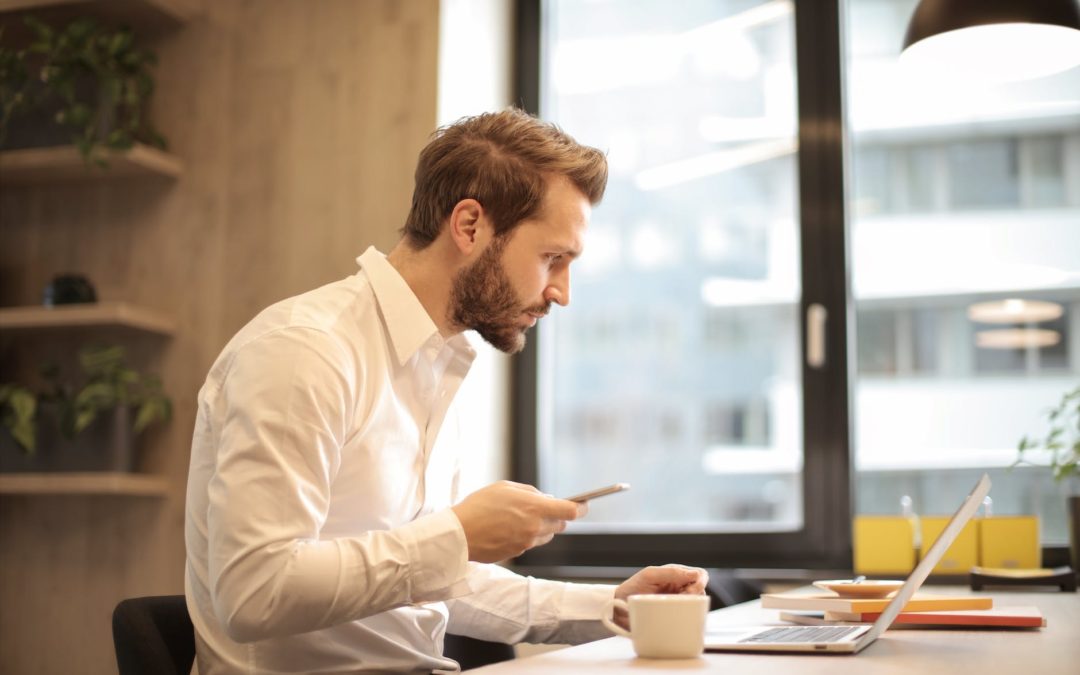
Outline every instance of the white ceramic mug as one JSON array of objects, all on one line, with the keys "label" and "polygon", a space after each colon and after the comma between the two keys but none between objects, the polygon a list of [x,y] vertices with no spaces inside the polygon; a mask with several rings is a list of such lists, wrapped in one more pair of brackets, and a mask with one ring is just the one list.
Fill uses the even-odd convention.
[{"label": "white ceramic mug", "polygon": [[[630,596],[627,602],[616,598],[608,604],[602,617],[603,624],[614,633],[631,639],[636,653],[643,658],[695,658],[703,652],[706,617],[709,607],[709,597],[704,595],[642,594]],[[616,607],[628,611],[631,629],[627,631],[612,621],[612,612]]]}]

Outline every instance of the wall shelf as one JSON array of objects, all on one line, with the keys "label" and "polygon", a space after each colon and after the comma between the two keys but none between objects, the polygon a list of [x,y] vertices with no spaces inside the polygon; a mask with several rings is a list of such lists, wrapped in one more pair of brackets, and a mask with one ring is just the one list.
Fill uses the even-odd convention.
[{"label": "wall shelf", "polygon": [[83,472],[79,473],[14,473],[0,474],[0,495],[109,495],[151,497],[165,497],[168,492],[168,481],[163,477],[145,474],[102,472]]},{"label": "wall shelf", "polygon": [[105,302],[62,305],[51,307],[40,306],[0,308],[0,331],[22,330],[26,331],[70,328],[75,327],[121,327],[164,336],[171,336],[175,329],[175,320],[157,311],[121,302]]},{"label": "wall shelf", "polygon": [[[130,26],[138,36],[151,36],[176,29],[194,18],[196,11],[189,0],[0,0],[0,13],[5,14],[28,11],[49,23],[56,24],[64,23],[78,16],[91,16],[107,24]],[[19,20],[9,27],[17,33],[25,30]],[[8,18],[0,15],[0,19]]]},{"label": "wall shelf", "polygon": [[61,182],[107,180],[116,178],[157,177],[175,179],[183,173],[183,163],[179,158],[156,148],[136,143],[130,150],[109,152],[106,156],[108,167],[88,165],[74,146],[23,149],[0,152],[0,184],[10,185],[41,184]]}]

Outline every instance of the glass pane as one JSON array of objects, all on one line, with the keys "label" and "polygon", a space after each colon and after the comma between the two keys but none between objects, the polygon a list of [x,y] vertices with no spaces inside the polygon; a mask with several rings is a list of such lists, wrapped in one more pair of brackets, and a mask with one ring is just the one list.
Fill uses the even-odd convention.
[{"label": "glass pane", "polygon": [[799,279],[795,138],[796,120],[792,6],[790,2],[645,0],[629,3],[552,0],[544,7],[542,113],[582,141],[608,150],[611,173],[605,201],[594,212],[583,257],[574,267],[572,305],[543,321],[540,345],[539,484],[545,492],[566,495],[614,482],[631,482],[632,491],[593,502],[588,521],[572,525],[578,532],[714,532],[800,529],[802,522],[801,395],[797,314]]},{"label": "glass pane", "polygon": [[[899,47],[916,0],[848,0],[846,91],[853,159],[849,209],[857,340],[855,416],[856,511],[863,513],[900,513],[900,497],[911,496],[918,514],[948,514],[982,471],[991,469],[995,514],[1039,514],[1044,542],[1058,545],[1066,540],[1065,486],[1054,483],[1047,469],[1022,467],[1009,471],[1022,436],[1044,437],[1048,429],[1045,412],[1080,382],[1080,98],[1080,68],[1039,80],[992,87],[910,80],[897,66]],[[984,303],[1018,311],[993,317],[972,306]],[[1049,313],[1025,315],[1030,300],[1051,303]]]}]

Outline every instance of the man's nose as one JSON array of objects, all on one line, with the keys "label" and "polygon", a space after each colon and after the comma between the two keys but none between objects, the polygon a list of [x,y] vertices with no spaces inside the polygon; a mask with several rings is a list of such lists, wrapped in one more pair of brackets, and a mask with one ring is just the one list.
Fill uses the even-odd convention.
[{"label": "man's nose", "polygon": [[556,303],[564,307],[569,305],[571,296],[570,293],[571,288],[569,267],[567,268],[554,278],[545,291],[544,298],[548,303]]}]

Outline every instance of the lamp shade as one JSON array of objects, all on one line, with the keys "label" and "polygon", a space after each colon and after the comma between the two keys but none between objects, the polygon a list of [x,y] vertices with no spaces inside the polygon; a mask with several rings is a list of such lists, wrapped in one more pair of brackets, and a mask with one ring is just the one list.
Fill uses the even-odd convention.
[{"label": "lamp shade", "polygon": [[914,68],[948,70],[954,75],[984,80],[1008,81],[1045,76],[1080,65],[1080,3],[1076,0],[921,0],[911,17],[905,37],[902,59]]}]

